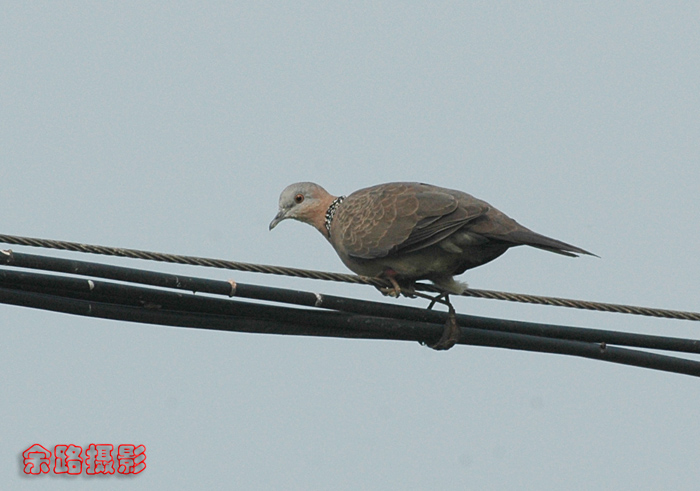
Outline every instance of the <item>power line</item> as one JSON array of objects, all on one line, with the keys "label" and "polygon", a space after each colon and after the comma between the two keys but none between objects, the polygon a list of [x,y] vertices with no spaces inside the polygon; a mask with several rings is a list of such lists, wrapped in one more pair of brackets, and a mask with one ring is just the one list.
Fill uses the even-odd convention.
[{"label": "power line", "polygon": [[[249,272],[290,276],[303,278],[371,285],[378,287],[391,287],[390,283],[382,279],[354,275],[258,264],[189,256],[93,245],[71,242],[7,235],[0,234],[0,242],[17,245],[36,247],[147,260],[171,263],[210,267]],[[700,313],[589,301],[476,289],[467,289],[462,295],[472,297],[493,299],[532,304],[556,306],[589,310],[695,321],[700,321]],[[431,285],[418,284],[417,289],[434,292],[440,291]]]},{"label": "power line", "polygon": [[[0,254],[0,263],[16,268],[33,269],[90,277],[94,277],[197,293],[204,293],[230,297],[237,297],[340,311],[348,313],[365,314],[380,317],[444,324],[448,315],[443,312],[316,293],[194,277],[60,258],[26,254],[14,252],[10,254]],[[621,332],[488,318],[470,315],[458,314],[457,319],[460,325],[490,330],[581,341],[692,353],[700,353],[700,341],[659,336],[625,333]],[[0,279],[9,284],[30,284],[41,280],[42,284],[59,288],[56,276],[32,276],[30,281],[25,280],[21,273],[0,270]],[[86,286],[84,281],[72,280],[78,283],[60,283],[60,288],[69,286],[73,289]]]},{"label": "power line", "polygon": [[[39,269],[53,272],[49,275],[0,267],[0,302],[28,307],[117,320],[213,330],[350,338],[402,340],[431,344],[441,336],[446,316],[443,312],[313,293],[199,278],[58,258],[6,252],[0,255],[1,262],[12,268]],[[458,315],[460,334],[459,344],[465,344],[569,355],[696,376],[700,376],[700,361],[630,349],[625,346],[674,352],[700,353],[700,341],[659,336]],[[207,294],[241,297],[291,305],[295,307],[246,302],[236,299],[211,297]],[[57,273],[103,278],[122,282],[87,279]],[[200,293],[183,293],[188,290]]]}]

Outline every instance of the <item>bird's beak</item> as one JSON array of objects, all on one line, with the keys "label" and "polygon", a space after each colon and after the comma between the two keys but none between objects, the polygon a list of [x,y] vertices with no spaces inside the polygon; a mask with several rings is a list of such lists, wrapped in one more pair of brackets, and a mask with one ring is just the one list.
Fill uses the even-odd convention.
[{"label": "bird's beak", "polygon": [[284,210],[280,210],[276,216],[274,218],[269,225],[269,230],[272,230],[278,223],[287,218],[287,217]]}]

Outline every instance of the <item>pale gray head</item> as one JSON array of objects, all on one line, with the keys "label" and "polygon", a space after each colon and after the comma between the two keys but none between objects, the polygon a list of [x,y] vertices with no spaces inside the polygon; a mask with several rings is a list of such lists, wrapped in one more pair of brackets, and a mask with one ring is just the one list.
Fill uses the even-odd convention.
[{"label": "pale gray head", "polygon": [[279,199],[279,211],[270,224],[269,229],[271,230],[280,222],[286,219],[294,219],[312,225],[325,235],[327,235],[324,224],[326,211],[335,198],[331,195],[322,187],[312,182],[301,182],[287,186],[282,192]]}]

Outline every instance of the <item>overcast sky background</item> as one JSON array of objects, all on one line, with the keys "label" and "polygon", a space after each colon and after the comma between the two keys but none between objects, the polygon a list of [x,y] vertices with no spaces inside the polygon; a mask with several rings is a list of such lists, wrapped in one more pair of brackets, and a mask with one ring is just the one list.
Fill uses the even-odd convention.
[{"label": "overcast sky background", "polygon": [[[530,228],[597,253],[601,258],[572,259],[524,247],[460,277],[473,287],[698,311],[700,220],[700,8],[696,2],[551,2],[534,5],[468,2],[215,2],[12,2],[0,14],[0,180],[3,233],[339,272],[347,272],[327,242],[311,227],[289,221],[268,232],[280,191],[293,181],[314,180],[336,195],[386,181],[416,180],[459,189],[486,200]],[[0,305],[0,473],[11,489],[227,489],[696,489],[700,478],[700,380],[691,377],[562,356],[463,346],[439,353],[415,343],[222,333],[103,320]],[[134,478],[22,474],[21,453],[35,442],[43,445],[105,443],[146,445],[148,469]],[[699,324],[471,299],[455,299],[456,310],[477,315],[698,338]],[[62,253],[11,246],[15,250],[391,302],[369,287]]]}]

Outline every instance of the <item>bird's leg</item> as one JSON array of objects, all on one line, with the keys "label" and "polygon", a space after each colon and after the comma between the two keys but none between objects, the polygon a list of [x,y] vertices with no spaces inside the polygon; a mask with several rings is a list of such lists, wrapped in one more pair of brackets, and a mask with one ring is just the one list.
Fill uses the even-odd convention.
[{"label": "bird's leg", "polygon": [[393,287],[377,287],[382,294],[396,298],[402,295],[413,299],[416,295],[416,292],[411,284],[404,284],[402,287],[395,278],[396,273],[392,270],[388,270],[384,272],[383,277],[391,283]]},{"label": "bird's leg", "polygon": [[460,339],[461,331],[457,323],[455,310],[451,303],[450,303],[447,295],[445,295],[445,301],[449,311],[448,316],[443,333],[438,342],[429,346],[433,349],[438,350],[447,350],[453,347]]},{"label": "bird's leg", "polygon": [[392,297],[397,298],[402,294],[403,290],[399,284],[396,279],[390,276],[385,277],[392,285],[391,287],[385,287],[375,286],[383,295]]},{"label": "bird's leg", "polygon": [[448,308],[451,307],[451,303],[449,301],[449,294],[443,292],[433,297],[427,296],[431,301],[427,308],[429,310],[431,310],[435,304],[436,303],[441,303],[448,306]]},{"label": "bird's leg", "polygon": [[449,299],[449,293],[445,292],[441,293],[436,296],[432,296],[418,292],[414,292],[415,295],[424,298],[431,300],[428,309],[432,309],[436,302],[446,305],[448,308],[448,316],[442,336],[435,344],[428,346],[433,349],[438,350],[447,350],[454,346],[459,340],[461,332],[456,319],[456,312]]},{"label": "bird's leg", "polygon": [[442,336],[437,342],[429,347],[438,350],[447,350],[454,346],[460,338],[461,331],[457,323],[455,310],[450,301],[448,292],[443,292],[433,296],[420,292],[416,291],[412,283],[401,286],[395,278],[395,272],[391,270],[386,270],[383,276],[392,284],[392,287],[378,288],[383,294],[398,298],[402,294],[410,298],[418,297],[430,300],[428,309],[432,309],[437,302],[446,305],[448,309],[448,316]]}]

